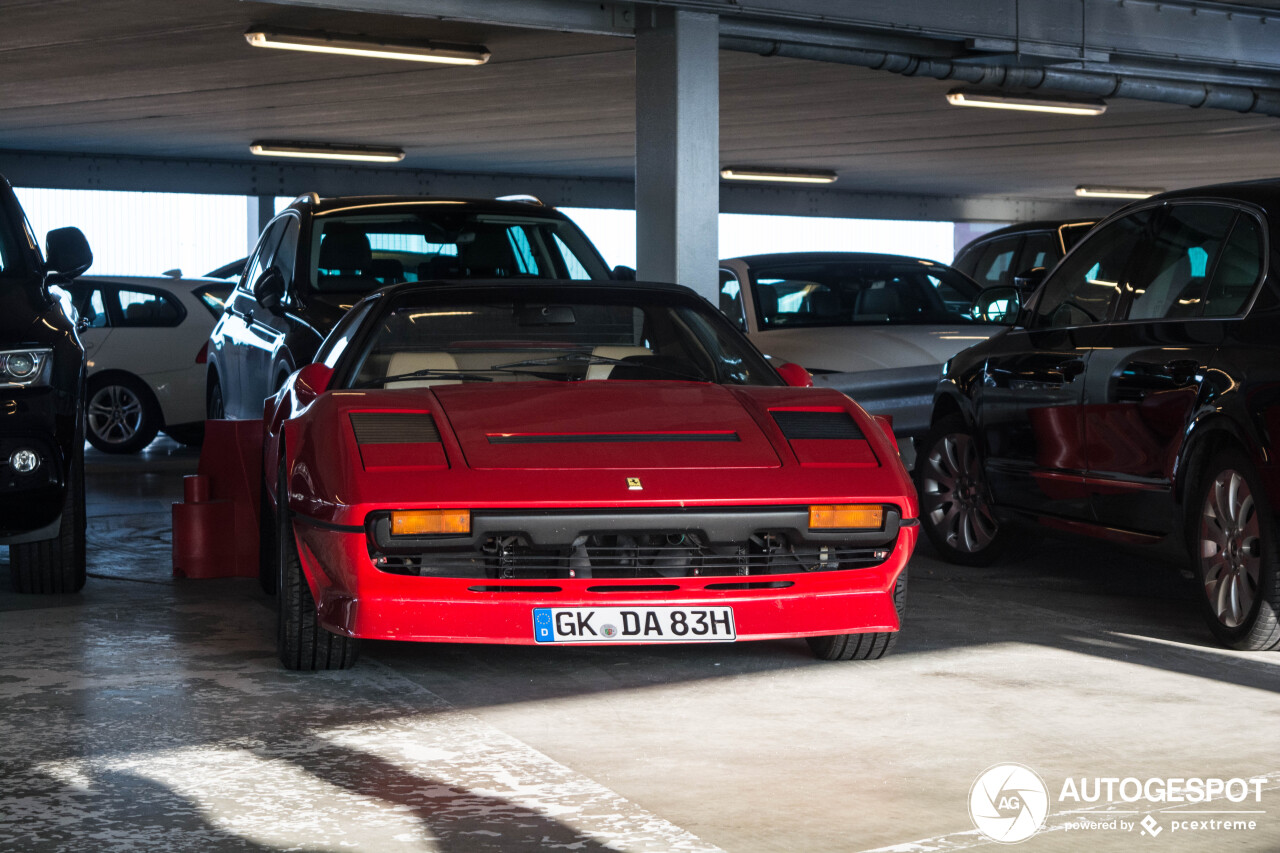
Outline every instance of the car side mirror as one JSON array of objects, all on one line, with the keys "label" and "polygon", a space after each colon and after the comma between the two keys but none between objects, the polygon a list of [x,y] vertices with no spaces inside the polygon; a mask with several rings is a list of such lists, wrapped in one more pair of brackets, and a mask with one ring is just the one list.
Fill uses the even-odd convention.
[{"label": "car side mirror", "polygon": [[1046,276],[1048,271],[1047,267],[1034,267],[1015,274],[1013,278],[1013,286],[1021,296],[1024,302],[1040,285]]},{"label": "car side mirror", "polygon": [[777,372],[789,387],[813,387],[813,377],[806,369],[797,364],[788,362],[776,367]]},{"label": "car side mirror", "polygon": [[283,300],[285,292],[285,282],[283,276],[278,268],[272,267],[262,273],[253,285],[253,295],[258,303],[274,314],[283,313]]},{"label": "car side mirror", "polygon": [[293,379],[293,392],[297,406],[307,406],[327,389],[333,375],[333,369],[321,363],[310,363],[299,370]]},{"label": "car side mirror", "polygon": [[613,280],[624,281],[636,281],[636,269],[627,266],[619,265],[613,268],[611,273]]},{"label": "car side mirror", "polygon": [[46,238],[46,253],[47,269],[57,281],[70,281],[87,270],[92,265],[93,259],[92,251],[83,233],[77,227],[66,227],[48,231]]},{"label": "car side mirror", "polygon": [[1021,325],[1021,319],[1023,296],[1015,286],[1000,285],[982,290],[969,308],[969,316],[977,322],[1012,326]]}]

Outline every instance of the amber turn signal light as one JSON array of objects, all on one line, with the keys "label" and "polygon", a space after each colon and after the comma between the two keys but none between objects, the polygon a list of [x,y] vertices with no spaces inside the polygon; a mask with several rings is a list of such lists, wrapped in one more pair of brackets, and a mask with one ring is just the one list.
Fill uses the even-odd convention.
[{"label": "amber turn signal light", "polygon": [[878,505],[820,505],[809,507],[809,528],[814,529],[878,529],[883,526],[884,509]]},{"label": "amber turn signal light", "polygon": [[411,535],[470,534],[470,514],[468,510],[443,510],[392,511],[391,516],[391,534],[400,536]]}]

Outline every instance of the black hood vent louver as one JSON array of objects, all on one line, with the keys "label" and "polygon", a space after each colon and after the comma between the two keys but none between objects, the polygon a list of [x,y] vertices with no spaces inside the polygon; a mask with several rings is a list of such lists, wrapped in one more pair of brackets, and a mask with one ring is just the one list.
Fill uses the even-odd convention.
[{"label": "black hood vent louver", "polygon": [[852,417],[846,412],[794,411],[775,411],[770,412],[776,423],[788,440],[823,439],[848,440],[865,438],[864,434]]},{"label": "black hood vent louver", "polygon": [[358,444],[387,444],[436,443],[440,442],[440,435],[433,417],[427,413],[352,412],[350,419]]}]

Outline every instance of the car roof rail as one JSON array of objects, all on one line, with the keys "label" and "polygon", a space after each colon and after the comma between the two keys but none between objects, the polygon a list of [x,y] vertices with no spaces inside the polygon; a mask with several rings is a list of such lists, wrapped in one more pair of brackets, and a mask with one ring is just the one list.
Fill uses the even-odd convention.
[{"label": "car roof rail", "polygon": [[542,200],[537,197],[530,194],[514,194],[500,197],[495,200],[499,201],[518,202],[530,204],[542,207],[546,206]]}]

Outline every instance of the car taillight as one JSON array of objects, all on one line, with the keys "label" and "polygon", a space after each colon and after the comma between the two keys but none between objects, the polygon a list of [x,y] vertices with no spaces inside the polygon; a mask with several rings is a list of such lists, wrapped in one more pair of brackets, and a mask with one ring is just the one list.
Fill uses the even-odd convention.
[{"label": "car taillight", "polygon": [[209,342],[207,340],[197,354],[195,362],[197,364],[206,364],[207,362]]}]

